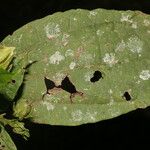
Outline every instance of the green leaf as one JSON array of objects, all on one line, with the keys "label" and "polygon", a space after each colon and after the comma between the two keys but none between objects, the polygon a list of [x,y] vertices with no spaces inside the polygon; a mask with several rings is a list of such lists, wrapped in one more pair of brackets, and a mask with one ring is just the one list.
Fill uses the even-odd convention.
[{"label": "green leaf", "polygon": [[0,117],[0,123],[4,125],[5,127],[7,125],[11,127],[13,132],[17,134],[20,134],[26,141],[27,139],[30,135],[29,134],[29,130],[24,127],[24,123],[19,121],[16,119],[8,119],[4,118],[4,114],[1,114]]},{"label": "green leaf", "polygon": [[9,65],[13,58],[14,50],[16,48],[12,47],[7,47],[0,45],[0,68],[7,69]]},{"label": "green leaf", "polygon": [[19,55],[28,51],[28,62],[32,64],[30,67],[29,72],[25,79],[25,86],[23,90],[22,96],[14,108],[14,115],[20,118],[31,118],[33,122],[57,125],[78,125],[86,123],[95,122],[115,117],[138,108],[144,108],[150,105],[150,57],[149,53],[150,45],[150,16],[137,11],[120,11],[97,9],[92,11],[77,9],[79,10],[72,10],[61,13],[59,12],[39,20],[34,21],[24,26],[15,32],[12,36],[8,36],[3,42],[4,45],[12,47],[16,47],[17,57],[19,59]]},{"label": "green leaf", "polygon": [[[21,54],[18,59],[14,59],[14,60],[11,64],[8,62],[10,60],[6,60],[6,63],[4,61],[2,67],[0,63],[0,100],[3,101],[5,99],[10,100],[12,101],[16,95],[17,92],[23,81],[25,69],[24,69],[27,64],[26,63],[26,54],[24,54],[24,58],[22,58]],[[10,48],[12,47],[5,47],[5,50]],[[6,69],[10,66],[12,67],[8,69]],[[6,64],[10,64],[9,65],[9,66],[6,66]],[[0,48],[0,52],[2,52],[1,50]],[[11,59],[12,61],[12,57],[11,55]],[[4,66],[5,65],[5,68]]]},{"label": "green leaf", "polygon": [[3,150],[17,150],[17,149],[11,138],[5,129],[0,122],[0,149]]}]

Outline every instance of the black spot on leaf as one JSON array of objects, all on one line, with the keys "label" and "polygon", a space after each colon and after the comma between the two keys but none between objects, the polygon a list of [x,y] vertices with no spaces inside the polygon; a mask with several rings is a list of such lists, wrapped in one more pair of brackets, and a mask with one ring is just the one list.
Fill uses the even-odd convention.
[{"label": "black spot on leaf", "polygon": [[91,82],[95,82],[99,81],[102,77],[102,73],[99,71],[95,71],[92,78],[90,80]]}]

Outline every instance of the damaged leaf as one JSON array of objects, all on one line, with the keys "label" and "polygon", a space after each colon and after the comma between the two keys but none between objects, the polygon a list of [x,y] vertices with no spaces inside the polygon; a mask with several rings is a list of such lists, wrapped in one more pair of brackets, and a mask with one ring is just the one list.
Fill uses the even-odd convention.
[{"label": "damaged leaf", "polygon": [[[113,118],[139,108],[145,108],[150,105],[150,57],[149,53],[150,45],[150,27],[148,21],[150,25],[150,16],[138,11],[119,11],[99,9],[93,10],[91,11],[78,9],[64,12],[59,12],[39,20],[34,21],[24,26],[15,32],[10,36],[6,37],[2,43],[4,45],[16,48],[16,60],[19,59],[19,55],[29,50],[27,62],[37,62],[31,65],[28,73],[25,78],[24,86],[22,90],[22,95],[14,108],[14,115],[20,118],[26,117],[31,118],[33,122],[55,125],[79,125],[81,124],[95,122],[107,119]],[[31,108],[26,110],[28,111],[22,112],[17,108],[22,108],[22,103],[26,109],[28,104]]]}]

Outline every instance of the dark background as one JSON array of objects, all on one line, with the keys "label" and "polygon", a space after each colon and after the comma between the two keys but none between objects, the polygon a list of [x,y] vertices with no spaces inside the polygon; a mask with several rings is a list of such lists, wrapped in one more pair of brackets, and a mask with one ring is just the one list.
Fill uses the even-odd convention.
[{"label": "dark background", "polygon": [[[150,109],[148,108],[144,110],[139,109],[135,111],[119,117],[105,121],[102,121],[98,123],[92,124],[83,125],[74,127],[56,126],[44,125],[33,124],[27,121],[26,121],[26,126],[30,131],[31,136],[28,141],[24,141],[20,136],[15,135],[10,131],[12,137],[19,150],[48,150],[50,149],[55,150],[78,149],[89,149],[93,150],[98,149],[113,149],[117,150],[138,149],[150,149],[149,145],[150,139],[149,137],[150,133]],[[40,0],[42,1],[34,0],[0,0],[0,42],[8,35],[13,33],[14,31],[30,21],[41,18],[48,15],[58,11],[63,11],[68,10],[74,8],[79,8],[90,9],[100,8],[122,10],[140,10],[145,13],[150,14],[150,0]]]}]

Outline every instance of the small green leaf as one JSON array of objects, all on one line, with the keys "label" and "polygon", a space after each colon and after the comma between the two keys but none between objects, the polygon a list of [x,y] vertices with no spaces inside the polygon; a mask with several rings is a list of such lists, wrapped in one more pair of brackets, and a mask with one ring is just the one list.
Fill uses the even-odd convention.
[{"label": "small green leaf", "polygon": [[17,150],[17,149],[11,138],[5,129],[0,122],[0,150]]},{"label": "small green leaf", "polygon": [[[119,11],[98,9],[90,11],[78,9],[64,12],[63,13],[59,12],[39,20],[34,21],[24,26],[9,36],[4,39],[3,44],[12,47],[16,47],[16,60],[19,59],[20,55],[28,51],[28,63],[32,64],[29,69],[28,75],[26,75],[22,96],[14,108],[14,115],[20,118],[27,117],[32,118],[33,122],[57,125],[78,125],[86,123],[95,122],[119,116],[120,115],[139,108],[144,108],[150,105],[150,57],[149,53],[150,45],[150,16],[137,11]],[[25,107],[25,111],[20,110]]]},{"label": "small green leaf", "polygon": [[2,68],[0,68],[0,103],[6,99],[10,101],[12,101],[15,97],[17,92],[23,81],[25,70],[26,69],[24,69],[27,64],[26,61],[26,54],[24,54],[24,58],[23,59],[21,54],[18,59],[14,59],[14,60],[11,64],[11,68],[9,68],[10,70]]},{"label": "small green leaf", "polygon": [[10,47],[0,46],[0,68],[7,69],[9,65],[13,58],[14,51],[15,47]]},{"label": "small green leaf", "polygon": [[29,134],[29,130],[24,127],[24,123],[19,121],[16,119],[8,119],[4,118],[4,117],[3,113],[1,116],[0,114],[0,124],[1,122],[4,126],[9,125],[12,129],[14,133],[19,134],[25,139],[27,139],[30,135]]}]

